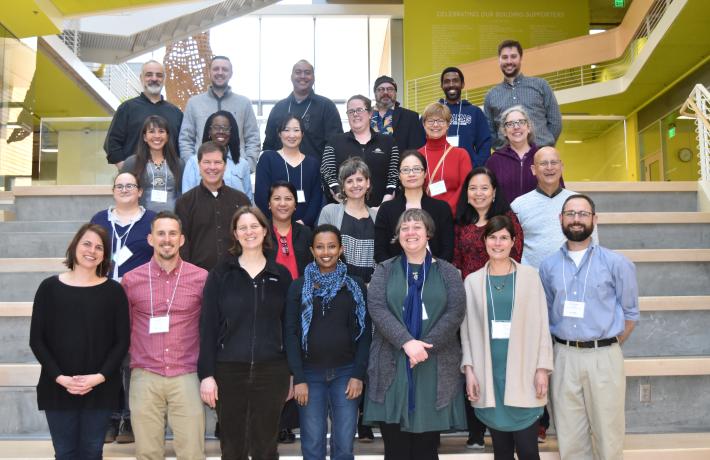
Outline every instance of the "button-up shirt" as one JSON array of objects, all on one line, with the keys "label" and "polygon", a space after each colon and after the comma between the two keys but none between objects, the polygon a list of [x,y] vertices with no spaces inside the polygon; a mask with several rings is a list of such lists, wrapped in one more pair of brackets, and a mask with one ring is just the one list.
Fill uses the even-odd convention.
[{"label": "button-up shirt", "polygon": [[533,126],[531,130],[534,134],[534,142],[538,147],[547,146],[554,146],[562,130],[562,120],[558,104],[551,88],[543,78],[529,77],[519,74],[514,80],[512,84],[504,81],[491,89],[486,95],[484,105],[484,111],[487,118],[491,132],[493,148],[498,150],[504,143],[504,139],[500,138],[498,130],[502,112],[515,105],[522,105],[526,110]]},{"label": "button-up shirt", "polygon": [[[207,277],[207,271],[184,261],[179,261],[178,265],[169,273],[165,272],[153,257],[149,262],[127,273],[122,280],[122,284],[128,298],[131,323],[131,338],[129,351],[131,359],[130,367],[143,369],[164,376],[171,377],[196,372],[199,352],[199,320],[201,309],[203,288]],[[150,317],[159,317],[169,315],[169,332],[149,334]],[[152,312],[151,309],[151,286],[152,288]]]},{"label": "button-up shirt", "polygon": [[[544,260],[540,267],[539,272],[546,295],[551,334],[564,340],[584,341],[599,340],[618,336],[623,333],[626,321],[639,321],[638,289],[635,266],[629,259],[613,251],[594,244],[590,245],[578,267],[570,256],[566,243],[561,249]],[[585,302],[583,318],[563,316],[565,300]]]}]

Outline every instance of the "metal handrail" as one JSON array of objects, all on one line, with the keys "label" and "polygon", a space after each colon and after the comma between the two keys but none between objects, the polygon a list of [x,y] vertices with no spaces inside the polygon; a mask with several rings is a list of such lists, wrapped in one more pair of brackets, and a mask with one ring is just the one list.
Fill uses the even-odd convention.
[{"label": "metal handrail", "polygon": [[710,93],[707,88],[700,84],[696,84],[689,96],[679,111],[681,115],[691,117],[695,119],[698,148],[699,153],[698,158],[701,180],[706,182],[710,182]]},{"label": "metal handrail", "polygon": [[[632,63],[636,60],[647,41],[649,36],[653,32],[670,5],[675,0],[655,0],[635,33],[631,39],[629,45],[621,56],[612,60],[536,75],[546,80],[553,90],[558,91],[616,79],[624,75]],[[406,104],[408,108],[418,111],[422,111],[425,105],[442,97],[439,73],[406,81]],[[465,89],[461,96],[476,105],[482,105],[488,91],[496,85],[489,85],[482,87]]]}]

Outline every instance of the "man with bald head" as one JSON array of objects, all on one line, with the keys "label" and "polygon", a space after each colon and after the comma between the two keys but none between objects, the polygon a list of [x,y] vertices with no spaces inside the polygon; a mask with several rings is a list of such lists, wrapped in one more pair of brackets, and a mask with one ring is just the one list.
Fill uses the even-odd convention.
[{"label": "man with bald head", "polygon": [[104,145],[108,163],[115,164],[120,172],[124,160],[134,154],[137,144],[142,136],[142,127],[146,118],[151,115],[158,115],[166,119],[174,145],[178,147],[178,136],[182,121],[183,115],[180,109],[164,99],[161,93],[164,85],[165,72],[162,64],[154,60],[150,60],[143,64],[140,77],[144,89],[138,96],[122,103],[116,111],[108,130]]},{"label": "man with bald head", "polygon": [[[537,268],[544,259],[558,249],[566,239],[559,224],[559,215],[565,200],[576,193],[564,188],[561,182],[563,167],[558,151],[553,147],[541,147],[535,154],[531,170],[537,181],[537,188],[515,199],[511,205],[512,210],[516,213],[523,229],[524,237],[524,245],[522,263]],[[593,235],[594,241],[598,242],[596,230]]]},{"label": "man with bald head", "polygon": [[320,162],[327,141],[330,137],[343,132],[341,119],[335,104],[328,98],[315,94],[313,87],[315,80],[314,67],[306,60],[300,60],[292,67],[291,81],[293,85],[293,92],[286,98],[278,102],[270,112],[267,122],[263,150],[279,150],[282,146],[278,133],[280,125],[289,113],[302,119],[305,132],[300,147],[301,153],[315,157]]}]

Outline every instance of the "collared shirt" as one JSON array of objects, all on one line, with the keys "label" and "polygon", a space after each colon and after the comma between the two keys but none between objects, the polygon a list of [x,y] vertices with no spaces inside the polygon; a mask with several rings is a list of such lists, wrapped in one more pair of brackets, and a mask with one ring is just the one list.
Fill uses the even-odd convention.
[{"label": "collared shirt", "polygon": [[[629,259],[615,252],[592,243],[578,266],[574,262],[565,243],[558,251],[543,261],[539,271],[547,300],[550,325],[550,332],[555,336],[565,340],[586,341],[605,339],[618,336],[623,333],[626,321],[639,321],[638,289],[635,266]],[[583,317],[579,318],[563,315],[565,300],[585,302]]]},{"label": "collared shirt", "polygon": [[[223,178],[226,185],[243,193],[253,202],[253,194],[249,162],[241,156],[236,165],[232,158],[231,153],[228,149],[227,156],[226,166]],[[201,179],[197,157],[193,155],[186,161],[182,179],[182,194],[200,185]]]},{"label": "collared shirt", "polygon": [[374,111],[371,118],[371,127],[375,132],[387,135],[393,135],[394,133],[393,119],[394,107],[389,109],[385,113],[383,117],[378,110]]},{"label": "collared shirt", "polygon": [[547,146],[554,146],[562,130],[562,120],[558,104],[552,90],[543,78],[529,77],[519,74],[511,84],[505,80],[491,89],[486,95],[484,105],[484,111],[489,123],[494,149],[501,147],[505,140],[499,137],[499,119],[503,111],[515,105],[521,105],[525,108],[532,123],[535,137],[534,141],[538,147]]},{"label": "collared shirt", "polygon": [[[130,367],[143,369],[164,376],[171,377],[196,372],[199,352],[199,320],[201,308],[203,288],[207,277],[207,271],[182,260],[178,264],[170,273],[165,272],[153,257],[149,262],[127,273],[121,281],[128,299],[131,324],[131,337],[129,353],[131,358]],[[151,286],[152,288],[152,317],[158,317],[167,315],[169,304],[169,332],[149,334],[149,328],[151,313]]]}]

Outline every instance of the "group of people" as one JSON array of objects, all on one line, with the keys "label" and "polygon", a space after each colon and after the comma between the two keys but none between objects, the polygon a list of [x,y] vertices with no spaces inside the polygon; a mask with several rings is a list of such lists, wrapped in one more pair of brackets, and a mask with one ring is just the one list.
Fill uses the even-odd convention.
[{"label": "group of people", "polygon": [[[107,158],[120,169],[113,183],[114,204],[80,228],[68,248],[65,263],[69,271],[43,281],[35,297],[29,343],[42,367],[38,390],[39,409],[45,410],[57,458],[99,458],[104,442],[133,432],[137,459],[163,459],[166,418],[178,458],[204,458],[205,405],[216,409],[223,459],[276,459],[278,442],[298,423],[304,459],[353,459],[353,437],[371,441],[373,426],[382,434],[386,459],[436,459],[441,432],[469,429],[468,447],[482,447],[484,430],[490,430],[496,459],[539,459],[538,438],[544,435],[549,386],[562,459],[622,458],[625,381],[620,347],[638,319],[638,296],[633,263],[598,245],[593,199],[563,188],[561,158],[553,145],[561,129],[558,107],[546,82],[520,74],[522,47],[513,40],[499,46],[499,59],[505,80],[488,94],[484,112],[462,99],[463,73],[457,68],[445,68],[440,79],[445,98],[428,106],[421,115],[398,106],[395,80],[383,75],[375,83],[376,105],[360,94],[346,101],[350,132],[343,133],[334,103],[313,92],[314,68],[304,60],[293,65],[293,92],[270,111],[262,153],[256,121],[249,100],[230,91],[232,64],[222,55],[211,60],[209,92],[190,98],[184,113],[160,97],[164,75],[160,64],[151,60],[142,67],[143,94],[119,107],[106,139]],[[253,191],[250,172],[257,172]]]}]

